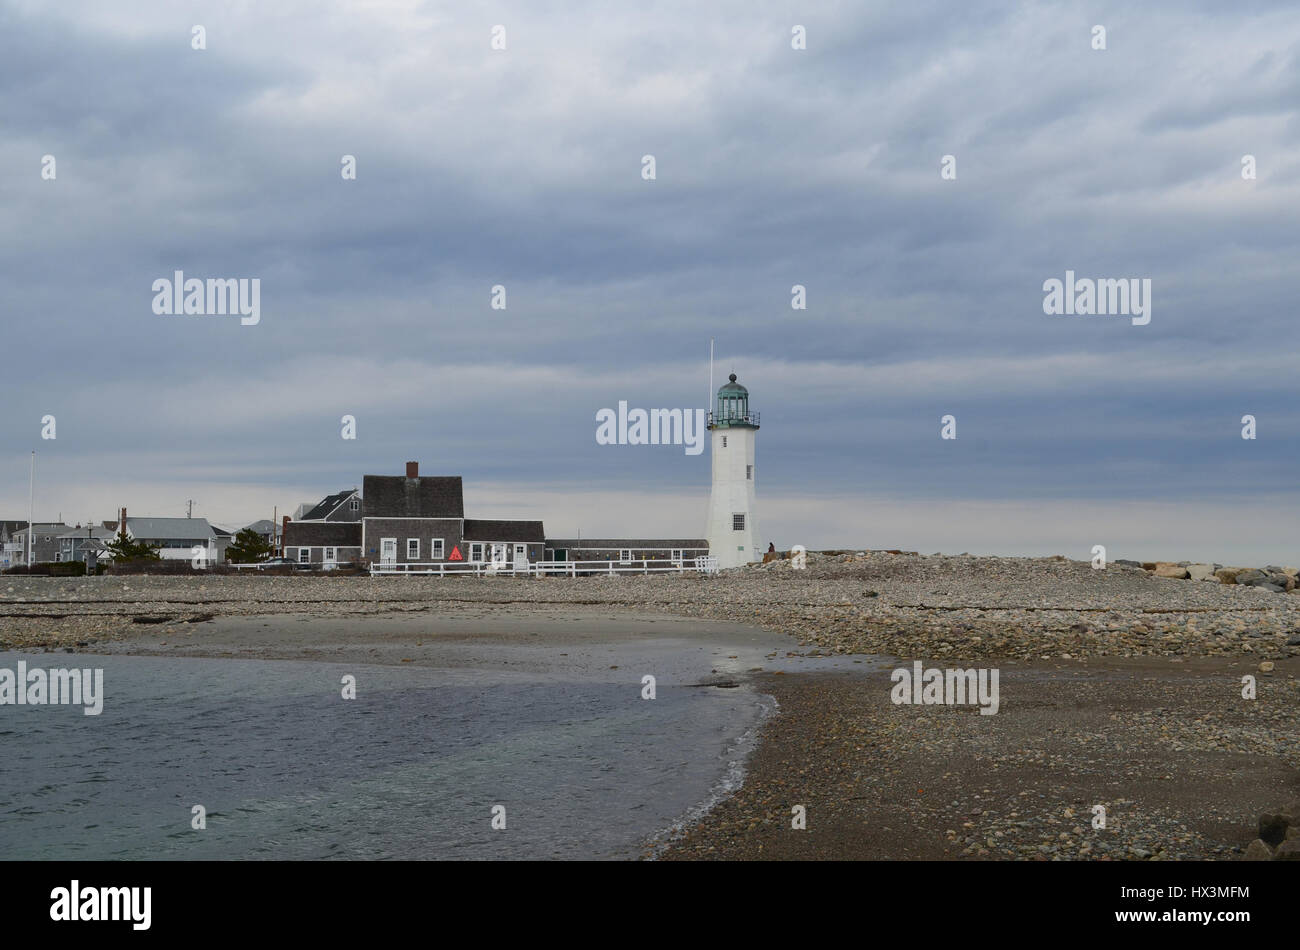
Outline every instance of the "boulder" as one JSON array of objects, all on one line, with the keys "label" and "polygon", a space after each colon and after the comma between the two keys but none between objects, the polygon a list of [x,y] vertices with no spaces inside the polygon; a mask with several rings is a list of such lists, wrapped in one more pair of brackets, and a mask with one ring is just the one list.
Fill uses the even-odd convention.
[{"label": "boulder", "polygon": [[1258,589],[1274,593],[1286,593],[1286,588],[1273,583],[1256,583],[1258,584],[1251,585]]},{"label": "boulder", "polygon": [[1222,568],[1214,572],[1216,577],[1224,584],[1236,584],[1236,579],[1241,570],[1237,568]]},{"label": "boulder", "polygon": [[1186,579],[1189,575],[1187,569],[1171,563],[1162,563],[1157,565],[1155,572],[1155,576],[1159,577],[1179,579]]},{"label": "boulder", "polygon": [[1219,581],[1215,574],[1215,570],[1213,564],[1192,564],[1188,566],[1187,571],[1190,579],[1195,580],[1204,580]]},{"label": "boulder", "polygon": [[1125,559],[1116,559],[1113,563],[1120,565],[1140,568],[1143,566],[1141,562]]},{"label": "boulder", "polygon": [[763,565],[773,561],[779,560],[781,557],[780,553],[776,552],[766,552],[763,557],[762,561]]},{"label": "boulder", "polygon": [[1280,813],[1269,813],[1260,815],[1258,825],[1260,839],[1271,846],[1277,846],[1285,839],[1287,830],[1291,823],[1290,819],[1287,815]]},{"label": "boulder", "polygon": [[1268,575],[1264,572],[1256,569],[1246,569],[1239,572],[1236,577],[1236,583],[1247,586],[1255,586],[1258,584],[1267,582]]},{"label": "boulder", "polygon": [[1283,860],[1300,861],[1300,839],[1292,838],[1283,842],[1275,851],[1273,860]]},{"label": "boulder", "polygon": [[1247,848],[1242,860],[1251,861],[1268,861],[1273,859],[1273,851],[1265,842],[1260,839],[1255,839]]},{"label": "boulder", "polygon": [[1142,562],[1141,566],[1144,570],[1151,571],[1155,570],[1157,566],[1155,562]]}]

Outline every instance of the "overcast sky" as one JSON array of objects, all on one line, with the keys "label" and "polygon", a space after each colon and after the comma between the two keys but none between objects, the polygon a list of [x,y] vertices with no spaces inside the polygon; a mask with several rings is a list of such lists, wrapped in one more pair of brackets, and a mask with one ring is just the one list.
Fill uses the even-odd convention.
[{"label": "overcast sky", "polygon": [[[6,365],[0,412],[0,518],[26,518],[30,451],[37,449],[37,519],[108,520],[122,504],[141,516],[199,515],[234,528],[420,460],[423,474],[463,474],[469,516],[543,518],[549,534],[700,536],[709,487],[709,458],[671,446],[598,446],[594,414],[603,407],[705,407],[710,336],[716,339],[716,385],[734,370],[763,418],[757,441],[758,526],[764,543],[1064,555],[1085,559],[1099,542],[1113,556],[1299,562],[1300,10],[1292,3],[995,4],[711,3],[132,2],[0,0],[0,345]],[[179,269],[189,277],[260,278],[262,318],[154,314],[152,283]],[[1152,280],[1152,317],[1045,315],[1044,280],[1077,276]],[[791,309],[791,285],[807,287],[807,310]],[[942,415],[956,416],[957,440],[940,439]],[[357,439],[340,438],[342,415],[357,417]],[[57,439],[40,439],[44,415],[57,417]],[[356,181],[340,175],[342,155],[356,156]],[[490,309],[495,284],[506,287],[507,310]],[[1257,439],[1241,438],[1244,414],[1257,417]],[[806,27],[807,49],[792,50],[793,26]],[[955,155],[956,179],[941,178],[942,156]],[[1242,156],[1255,156],[1256,179],[1242,179]],[[206,50],[191,48],[195,24],[206,28]],[[505,26],[506,50],[490,48],[496,24]],[[55,156],[57,178],[41,178],[44,155]],[[656,180],[641,177],[645,154],[655,156]],[[1092,49],[1096,24],[1106,27],[1106,50]]]}]

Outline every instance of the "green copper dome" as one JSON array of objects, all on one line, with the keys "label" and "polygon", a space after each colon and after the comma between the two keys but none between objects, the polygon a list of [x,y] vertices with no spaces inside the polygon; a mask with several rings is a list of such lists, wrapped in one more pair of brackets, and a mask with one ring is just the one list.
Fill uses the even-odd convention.
[{"label": "green copper dome", "polygon": [[734,373],[729,376],[729,381],[721,386],[717,391],[716,410],[710,414],[709,428],[726,428],[745,427],[757,429],[759,425],[759,414],[749,410],[747,388],[737,382],[737,378]]},{"label": "green copper dome", "polygon": [[747,388],[737,382],[737,376],[733,372],[729,377],[729,382],[719,388],[718,393],[720,397],[725,393],[739,394],[747,396],[748,392]]}]

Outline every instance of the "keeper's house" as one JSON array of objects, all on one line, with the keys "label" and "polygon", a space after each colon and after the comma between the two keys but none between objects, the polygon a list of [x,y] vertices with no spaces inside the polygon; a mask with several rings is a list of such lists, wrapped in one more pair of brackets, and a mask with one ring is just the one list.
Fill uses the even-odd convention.
[{"label": "keeper's house", "polygon": [[[359,521],[288,521],[285,527],[285,557],[302,564],[318,565],[327,569],[349,562],[394,564],[485,563],[494,560],[522,564],[542,559],[546,543],[542,522],[465,519],[462,480],[460,476],[419,476],[418,462],[407,462],[405,476],[365,475],[362,483]],[[336,495],[322,502],[318,509],[332,508],[337,500],[351,504],[353,495],[341,500]]]},{"label": "keeper's house", "polygon": [[709,555],[708,542],[702,539],[548,539],[546,543],[545,560],[559,562],[571,561],[632,563],[646,561],[663,561],[677,563]]}]

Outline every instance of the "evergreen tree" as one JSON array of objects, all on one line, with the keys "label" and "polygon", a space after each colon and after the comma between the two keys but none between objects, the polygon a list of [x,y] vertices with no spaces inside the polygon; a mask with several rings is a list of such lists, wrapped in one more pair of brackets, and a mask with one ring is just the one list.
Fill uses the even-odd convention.
[{"label": "evergreen tree", "polygon": [[266,559],[276,551],[273,545],[255,531],[249,528],[244,528],[237,533],[235,539],[228,547],[226,552],[228,560],[233,563],[255,563]]}]

